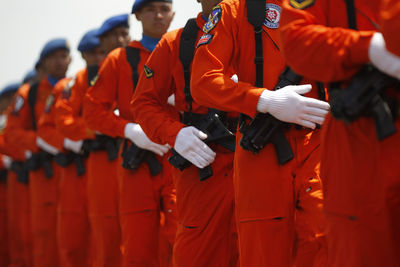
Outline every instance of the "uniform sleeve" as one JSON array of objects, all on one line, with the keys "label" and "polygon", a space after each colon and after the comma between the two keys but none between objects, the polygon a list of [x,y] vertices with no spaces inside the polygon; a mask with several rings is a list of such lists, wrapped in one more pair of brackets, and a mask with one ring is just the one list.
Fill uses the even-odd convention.
[{"label": "uniform sleeve", "polygon": [[77,140],[90,139],[94,137],[94,133],[87,127],[85,122],[81,114],[83,98],[86,91],[87,85],[86,81],[86,88],[84,87],[82,82],[78,79],[75,84],[70,90],[71,91],[65,93],[66,95],[60,94],[62,95],[58,98],[54,107],[55,119],[56,128],[65,135],[64,136],[72,140]]},{"label": "uniform sleeve", "polygon": [[347,79],[354,75],[364,63],[369,62],[368,51],[370,40],[374,32],[372,31],[358,31],[337,27],[327,27],[324,12],[328,7],[325,6],[327,1],[317,1],[311,6],[303,10],[293,8],[289,3],[289,0],[284,0],[283,6],[282,19],[280,23],[280,31],[282,42],[283,53],[288,65],[292,67],[294,71],[315,80],[325,82],[338,81]]},{"label": "uniform sleeve", "polygon": [[382,6],[381,19],[381,28],[386,44],[388,50],[400,56],[400,36],[399,32],[400,28],[400,1],[396,0],[383,0]]},{"label": "uniform sleeve", "polygon": [[93,130],[112,137],[124,137],[124,129],[128,121],[114,114],[112,109],[117,96],[118,80],[118,53],[120,53],[121,49],[112,51],[102,65],[99,71],[98,77],[94,85],[88,89],[87,93],[84,99],[83,110],[83,115],[88,127]]},{"label": "uniform sleeve", "polygon": [[177,133],[185,126],[172,116],[166,105],[168,96],[172,94],[175,88],[171,71],[168,69],[171,64],[171,47],[166,39],[163,38],[152,53],[146,64],[146,66],[154,73],[152,77],[147,78],[144,72],[142,72],[131,103],[131,109],[136,122],[140,124],[142,128],[151,140],[161,144],[167,143],[173,147]]},{"label": "uniform sleeve", "polygon": [[55,123],[54,108],[54,104],[57,99],[60,95],[62,88],[58,82],[55,87],[52,93],[48,96],[44,112],[41,115],[38,121],[38,129],[37,134],[44,140],[49,144],[59,150],[63,150],[63,146],[64,136],[56,128]]},{"label": "uniform sleeve", "polygon": [[38,148],[36,144],[36,133],[33,129],[32,124],[31,111],[28,104],[27,99],[29,85],[24,86],[26,87],[21,87],[14,98],[14,102],[9,109],[8,118],[6,127],[4,131],[5,141],[13,145],[24,151],[29,150],[32,152],[37,152]]},{"label": "uniform sleeve", "polygon": [[230,6],[221,4],[222,13],[220,20],[212,31],[200,38],[212,38],[208,44],[201,45],[197,48],[193,62],[191,81],[191,93],[196,102],[202,105],[215,108],[226,111],[233,111],[246,114],[252,116],[256,115],[256,108],[259,97],[261,93],[264,89],[255,87],[250,83],[240,82],[236,83],[231,80],[231,71],[232,60],[235,53],[237,30],[236,18],[238,15],[236,10]]}]

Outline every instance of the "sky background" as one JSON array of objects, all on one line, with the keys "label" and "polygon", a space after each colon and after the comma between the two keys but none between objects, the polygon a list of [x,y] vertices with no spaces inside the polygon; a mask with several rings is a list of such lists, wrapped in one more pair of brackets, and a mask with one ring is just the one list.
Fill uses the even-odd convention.
[{"label": "sky background", "polygon": [[[52,38],[63,37],[67,38],[71,46],[72,61],[67,75],[71,76],[85,66],[79,52],[75,49],[84,33],[91,29],[99,27],[106,18],[117,14],[130,13],[133,0],[17,0],[1,0],[0,19],[0,89],[12,82],[20,82],[28,71],[32,69],[45,43]],[[187,19],[196,16],[201,9],[200,5],[194,0],[173,0],[173,7],[176,13],[170,28],[171,30],[183,27]],[[142,34],[140,23],[136,21],[134,14],[131,18],[131,36],[135,39],[140,39]]]}]

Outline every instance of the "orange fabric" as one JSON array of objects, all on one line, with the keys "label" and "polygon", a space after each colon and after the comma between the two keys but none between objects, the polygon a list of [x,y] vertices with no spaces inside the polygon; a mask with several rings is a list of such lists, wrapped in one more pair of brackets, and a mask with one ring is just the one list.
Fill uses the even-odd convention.
[{"label": "orange fabric", "polygon": [[[58,207],[58,216],[57,233],[61,266],[90,266],[91,262],[91,233],[89,225],[87,191],[87,174],[77,177],[76,166],[73,162],[71,165],[61,169],[60,174],[60,185],[59,183],[60,197]],[[88,82],[87,69],[83,69],[72,79],[66,78],[58,82],[54,91],[59,95],[55,103],[50,112],[53,116],[53,120],[46,124],[55,127],[65,137],[75,140],[81,140],[94,135],[92,134],[88,135],[89,131],[86,126],[81,115],[83,97],[88,87]],[[85,167],[87,170],[87,163]]]},{"label": "orange fabric", "polygon": [[118,215],[118,192],[117,173],[118,161],[116,160],[110,162],[105,151],[90,152],[87,162],[87,185],[88,211],[90,226],[92,231],[93,257],[93,266],[107,266],[111,267],[116,266],[120,266],[121,256],[121,252],[120,248],[121,242],[121,230]]},{"label": "orange fabric", "polygon": [[[118,163],[119,204],[119,213],[122,233],[123,259],[122,266],[157,266],[158,233],[160,226],[160,193],[165,187],[161,174],[155,177],[151,177],[148,167],[144,165],[134,172],[121,168]],[[100,69],[97,81],[88,91],[85,101],[84,116],[90,128],[113,137],[124,137],[124,127],[129,122],[134,121],[130,109],[129,101],[132,97],[134,85],[132,79],[132,70],[126,58],[125,48],[118,48],[108,55]],[[137,70],[141,71],[150,53],[137,41],[133,41],[129,46],[140,49],[140,60]],[[116,116],[111,112],[114,102],[119,110],[121,116]]]},{"label": "orange fabric", "polygon": [[8,228],[9,240],[10,262],[11,266],[20,267],[33,266],[33,256],[31,224],[31,214],[29,185],[23,184],[17,181],[17,175],[13,172],[9,172],[7,193],[8,203]]},{"label": "orange fabric", "polygon": [[[240,266],[289,266],[294,262],[300,266],[323,265],[324,242],[323,238],[324,223],[322,216],[322,199],[319,174],[316,168],[319,163],[318,150],[318,132],[299,131],[292,129],[287,132],[286,136],[294,152],[295,158],[283,166],[278,165],[274,148],[270,143],[256,156],[236,145],[234,168],[234,184],[240,260]],[[195,55],[191,80],[193,97],[199,103],[224,110],[241,112],[253,117],[256,113],[256,107],[260,94],[264,89],[273,89],[284,67],[284,61],[277,48],[281,49],[278,30],[262,25],[262,31],[264,66],[263,82],[265,88],[254,87],[256,73],[254,64],[255,48],[254,31],[247,18],[245,1],[228,0],[221,3],[222,15],[215,27],[208,33],[214,36],[209,43],[198,47]],[[226,73],[231,65],[240,82],[234,83]],[[315,184],[311,190],[304,190],[310,182],[310,177]],[[270,0],[265,3],[280,6],[280,1]],[[315,89],[308,96],[318,96]],[[241,134],[237,132],[237,140],[241,140]],[[303,202],[300,207],[295,204]]]},{"label": "orange fabric", "polygon": [[[378,142],[374,123],[371,118],[361,118],[349,125],[328,116],[322,129],[321,150],[321,175],[324,187],[324,207],[327,217],[328,266],[397,266],[399,261],[393,258],[390,228],[384,201],[390,201],[385,194],[385,181],[397,185],[398,179],[392,179],[399,171],[392,159],[397,155],[386,146],[396,146],[400,139],[399,132],[382,142]],[[304,10],[295,9],[285,2],[281,30],[285,56],[289,64],[308,77],[323,79],[327,82],[348,79],[364,64],[369,62],[367,55],[368,41],[375,29],[374,24],[378,19],[380,0],[356,2],[358,31],[348,30],[345,1],[334,2],[325,0],[316,2]],[[393,201],[399,203],[398,197],[394,197]],[[390,168],[386,165],[388,161],[392,164]]]},{"label": "orange fabric", "polygon": [[[236,266],[237,257],[236,236],[234,228],[233,196],[232,175],[233,154],[222,150],[217,155],[217,159],[212,165],[214,175],[206,181],[202,182],[199,179],[198,169],[193,166],[182,172],[176,169],[172,169],[176,187],[178,216],[178,228],[174,246],[173,260],[174,266]],[[173,148],[176,136],[182,127],[185,127],[165,104],[169,95],[175,93],[175,112],[190,111],[183,90],[185,84],[182,65],[179,60],[179,48],[182,29],[165,34],[152,54],[146,64],[154,73],[153,77],[147,78],[142,74],[131,105],[136,119],[151,139],[163,144],[168,143]],[[209,109],[194,102],[192,106],[195,113],[206,114]],[[200,14],[197,19],[197,24],[200,29],[205,23]],[[197,38],[201,36],[200,30]]]},{"label": "orange fabric", "polygon": [[0,181],[0,240],[2,240],[0,244],[0,266],[8,266],[9,262],[9,241],[8,228],[7,209],[8,205],[7,192],[7,182],[3,180],[4,181]]},{"label": "orange fabric", "polygon": [[381,23],[381,30],[384,36],[386,44],[388,50],[400,56],[400,37],[398,33],[400,26],[400,2],[396,0],[382,0]]},{"label": "orange fabric", "polygon": [[[72,140],[77,140],[90,139],[94,138],[94,133],[87,126],[82,116],[82,109],[84,96],[88,88],[88,73],[86,68],[77,73],[72,87],[63,94],[66,94],[58,99],[54,107],[55,113],[55,121],[57,129],[64,134],[64,136]],[[65,78],[62,82],[65,88],[71,80]]]}]

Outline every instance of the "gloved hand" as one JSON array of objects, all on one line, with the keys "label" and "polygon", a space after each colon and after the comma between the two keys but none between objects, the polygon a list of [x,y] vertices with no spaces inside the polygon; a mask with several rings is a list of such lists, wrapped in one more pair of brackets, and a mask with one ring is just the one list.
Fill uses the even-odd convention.
[{"label": "gloved hand", "polygon": [[211,164],[215,160],[216,153],[209,148],[202,140],[206,140],[207,135],[199,130],[192,126],[188,126],[181,129],[178,134],[175,141],[174,149],[182,156],[193,164],[199,168],[203,168]]},{"label": "gloved hand", "polygon": [[64,148],[73,152],[77,154],[81,153],[83,142],[83,140],[75,141],[71,140],[67,138],[65,138],[63,144]]},{"label": "gloved hand", "polygon": [[38,147],[47,152],[53,155],[55,155],[60,152],[59,151],[58,149],[52,146],[45,141],[40,137],[37,137],[36,139],[36,143]]},{"label": "gloved hand", "polygon": [[286,122],[298,124],[302,126],[314,129],[317,124],[322,125],[330,107],[329,103],[312,98],[302,96],[300,95],[309,92],[313,87],[309,84],[305,85],[291,85],[275,91],[265,90],[262,92],[257,105],[257,111],[264,113],[269,113],[279,120]]},{"label": "gloved hand", "polygon": [[400,57],[393,54],[386,49],[385,41],[382,34],[376,31],[371,39],[369,47],[369,58],[371,62],[376,68],[390,76],[400,79]]},{"label": "gloved hand", "polygon": [[143,149],[149,150],[161,156],[168,152],[169,149],[167,145],[160,145],[151,141],[146,135],[139,124],[133,123],[129,123],[125,125],[124,133],[125,137],[132,141],[134,144]]},{"label": "gloved hand", "polygon": [[5,168],[5,169],[9,170],[11,168],[12,160],[9,156],[3,155],[2,156],[2,161]]},{"label": "gloved hand", "polygon": [[28,159],[32,156],[32,152],[29,150],[25,150],[24,152],[26,160],[27,159]]}]

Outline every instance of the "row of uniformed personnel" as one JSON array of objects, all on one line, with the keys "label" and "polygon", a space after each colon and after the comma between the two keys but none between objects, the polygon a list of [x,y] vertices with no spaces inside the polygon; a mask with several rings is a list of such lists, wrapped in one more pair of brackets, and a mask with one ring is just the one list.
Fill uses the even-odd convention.
[{"label": "row of uniformed personnel", "polygon": [[[71,78],[64,78],[70,61],[69,48],[64,39],[50,40],[42,50],[34,79],[20,87],[7,113],[8,121],[0,145],[5,169],[9,169],[7,187],[0,187],[8,196],[8,247],[11,266],[251,266],[399,266],[400,232],[397,226],[400,219],[400,174],[398,150],[400,134],[395,131],[378,141],[373,118],[362,116],[348,124],[329,114],[330,105],[325,101],[334,97],[328,84],[340,81],[343,88],[364,65],[370,64],[385,74],[384,81],[400,78],[400,43],[395,29],[400,25],[400,6],[392,0],[330,2],[326,0],[245,0],[199,0],[203,9],[196,19],[189,20],[184,28],[166,33],[174,15],[171,0],[136,0],[131,11],[142,24],[144,37],[139,41],[130,41],[128,15],[110,17],[98,30],[87,32],[78,47],[88,66]],[[397,104],[399,94],[392,84],[379,95]],[[398,105],[387,107],[393,125],[399,128]],[[253,138],[247,137],[259,127],[264,130]],[[265,146],[259,138],[270,138]],[[272,135],[265,137],[265,128]]]}]

